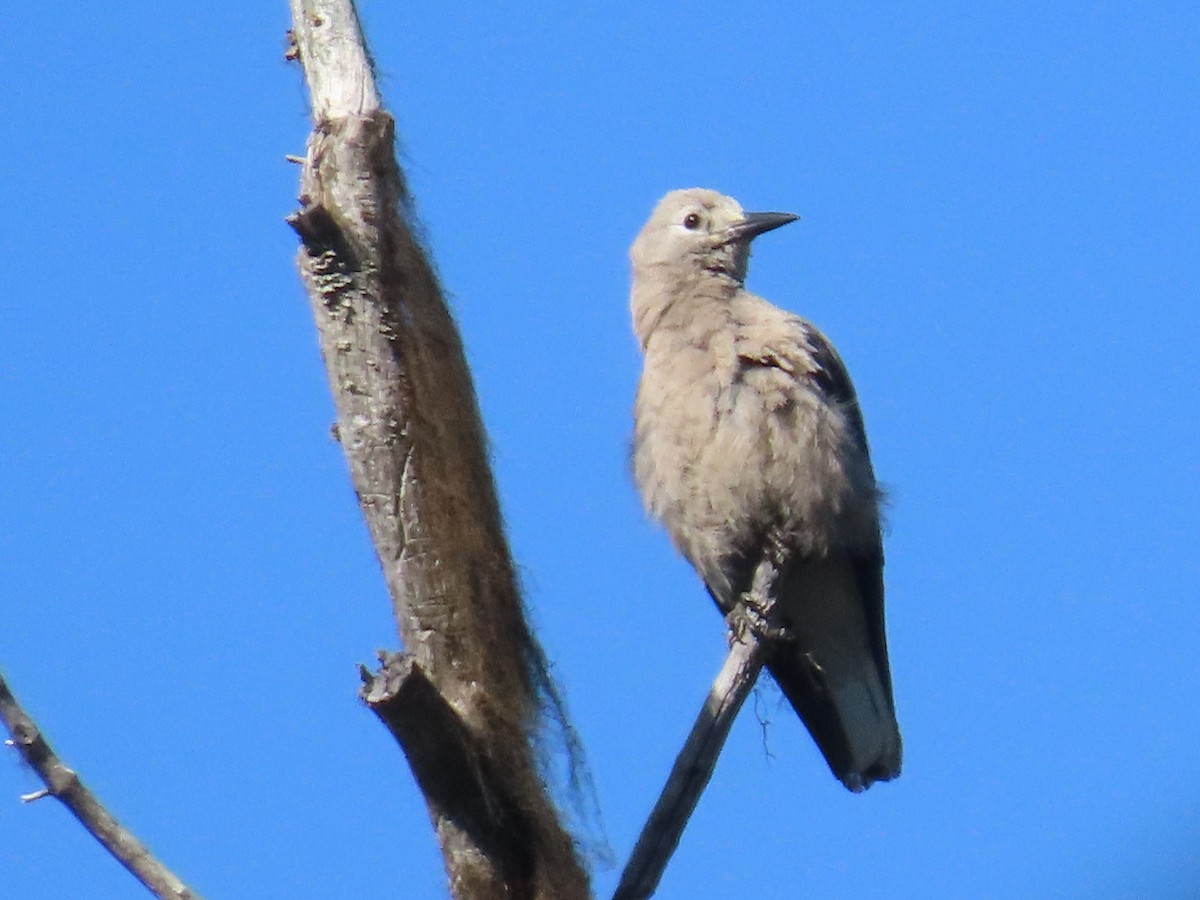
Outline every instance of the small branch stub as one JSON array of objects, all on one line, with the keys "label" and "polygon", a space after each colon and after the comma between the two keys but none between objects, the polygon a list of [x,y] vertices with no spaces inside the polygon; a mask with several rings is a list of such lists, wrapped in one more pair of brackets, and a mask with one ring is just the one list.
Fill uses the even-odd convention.
[{"label": "small branch stub", "polygon": [[488,855],[499,861],[509,883],[527,883],[533,867],[530,842],[531,826],[512,797],[502,794],[503,780],[496,777],[487,753],[455,711],[445,701],[410,654],[388,654],[381,668],[362,689],[363,699],[399,742],[435,818],[447,818],[459,823],[476,845],[486,848]]}]

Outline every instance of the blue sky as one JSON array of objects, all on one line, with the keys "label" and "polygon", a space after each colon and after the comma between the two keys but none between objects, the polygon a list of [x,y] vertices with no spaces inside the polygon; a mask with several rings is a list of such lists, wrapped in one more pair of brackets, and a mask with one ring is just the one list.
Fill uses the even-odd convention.
[{"label": "blue sky", "polygon": [[[626,248],[660,194],[680,186],[716,187],[753,209],[794,210],[803,220],[760,241],[748,287],[818,323],[837,344],[859,388],[879,475],[892,489],[887,567],[889,643],[906,754],[903,777],[856,797],[839,786],[777,691],[764,687],[746,708],[662,886],[661,898],[1187,897],[1200,890],[1198,454],[1200,12],[1194,3],[741,4],[735,14],[701,3],[428,7],[364,2],[362,12],[419,210],[474,368],[509,530],[537,626],[589,754],[610,842],[623,861],[723,654],[722,623],[695,576],[640,510],[625,460],[639,356],[628,326]],[[0,36],[6,224],[0,447],[0,668],[62,753],[129,827],[207,897],[443,897],[444,876],[421,799],[390,736],[356,700],[356,664],[397,643],[383,587],[330,427],[332,410],[284,216],[293,209],[308,114],[299,70],[284,63],[285,3],[166,7],[132,1],[120,12],[84,3],[24,4]],[[16,803],[37,782],[10,755],[0,761],[0,881],[6,894],[43,898],[138,896],[133,884],[53,802]],[[596,871],[597,896],[610,894],[618,871]]]}]

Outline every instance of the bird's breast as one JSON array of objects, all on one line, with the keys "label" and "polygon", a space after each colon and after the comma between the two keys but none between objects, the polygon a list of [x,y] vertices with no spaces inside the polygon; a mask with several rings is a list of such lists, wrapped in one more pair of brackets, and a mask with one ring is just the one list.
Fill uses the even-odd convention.
[{"label": "bird's breast", "polygon": [[637,401],[633,469],[649,513],[664,523],[679,549],[691,560],[770,525],[783,525],[798,551],[823,553],[847,536],[846,510],[862,508],[855,495],[875,488],[856,483],[848,425],[841,410],[828,402],[804,373],[791,373],[772,365],[747,365],[717,338],[700,347],[697,342],[670,354],[648,354]]}]

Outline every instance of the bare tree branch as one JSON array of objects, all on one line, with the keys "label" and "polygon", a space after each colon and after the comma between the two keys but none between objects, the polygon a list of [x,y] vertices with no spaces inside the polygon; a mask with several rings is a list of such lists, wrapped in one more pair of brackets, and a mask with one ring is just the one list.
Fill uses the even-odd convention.
[{"label": "bare tree branch", "polygon": [[715,769],[716,763],[737,714],[754,685],[765,661],[766,653],[762,642],[748,630],[739,638],[735,637],[728,655],[709,692],[661,793],[640,835],[613,896],[613,900],[643,900],[652,896],[692,814]]},{"label": "bare tree branch", "polygon": [[53,751],[33,719],[20,706],[4,679],[0,675],[0,718],[11,735],[7,744],[15,748],[46,785],[45,789],[22,797],[22,801],[29,802],[51,795],[63,804],[108,852],[157,897],[178,900],[198,900],[199,896],[191,890],[165,866],[130,832],[121,825],[82,782],[75,771],[66,766]]},{"label": "bare tree branch", "polygon": [[533,846],[527,822],[511,813],[520,808],[514,798],[502,795],[505,785],[491,766],[488,753],[477,745],[476,738],[427,678],[410,654],[384,654],[383,668],[369,679],[364,695],[366,702],[388,727],[402,747],[419,786],[430,806],[458,824],[494,859],[514,867],[504,875],[513,882],[532,866],[531,851]]},{"label": "bare tree branch", "polygon": [[[414,236],[411,200],[394,155],[394,119],[382,110],[353,5],[347,0],[291,0],[294,47],[311,91],[314,126],[301,172],[301,210],[288,218],[303,242],[298,262],[311,302],[337,412],[337,433],[391,595],[411,679],[426,680],[431,692],[414,680],[417,701],[385,670],[364,694],[400,741],[423,788],[440,782],[428,771],[426,748],[450,743],[461,756],[454,764],[479,774],[476,793],[487,795],[465,818],[454,792],[424,791],[456,898],[528,897],[561,900],[588,896],[587,878],[540,778],[533,740],[545,714],[567,726],[541,649],[526,623],[514,568],[506,543],[474,391],[460,339],[433,271]],[[428,719],[409,715],[413,704],[437,713]]]},{"label": "bare tree branch", "polygon": [[730,650],[718,674],[623,871],[612,900],[645,900],[653,895],[707,784],[710,780],[733,723],[773,649],[789,637],[779,629],[773,587],[782,563],[782,550],[775,545],[756,568],[750,592],[739,601],[728,617]]}]

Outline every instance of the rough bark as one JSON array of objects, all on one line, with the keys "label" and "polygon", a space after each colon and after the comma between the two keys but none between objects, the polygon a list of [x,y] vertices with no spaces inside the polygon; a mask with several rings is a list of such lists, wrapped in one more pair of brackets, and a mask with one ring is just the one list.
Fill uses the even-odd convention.
[{"label": "rough bark", "polygon": [[[410,659],[375,675],[363,695],[400,741],[424,790],[455,898],[571,898],[588,896],[587,878],[539,775],[534,740],[543,712],[563,720],[542,652],[527,625],[485,449],[485,438],[460,339],[431,265],[414,235],[411,199],[394,155],[394,119],[382,110],[353,5],[347,0],[291,0],[294,44],[289,55],[299,59],[309,85],[314,125],[303,163],[299,212],[288,218],[302,240],[298,266],[308,292],[337,412],[336,430],[390,593],[402,643]],[[455,791],[428,789],[441,781],[429,771],[429,747],[439,747],[460,771],[476,773],[468,792],[479,795],[464,807]]]}]

